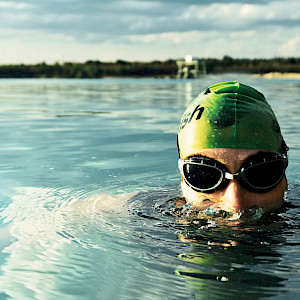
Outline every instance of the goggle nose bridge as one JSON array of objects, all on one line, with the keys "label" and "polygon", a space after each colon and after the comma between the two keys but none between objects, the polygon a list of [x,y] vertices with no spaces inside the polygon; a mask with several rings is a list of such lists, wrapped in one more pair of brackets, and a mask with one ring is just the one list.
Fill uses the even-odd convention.
[{"label": "goggle nose bridge", "polygon": [[242,172],[243,171],[233,174],[228,172],[224,172],[224,178],[230,180],[238,179],[241,178],[243,173]]}]

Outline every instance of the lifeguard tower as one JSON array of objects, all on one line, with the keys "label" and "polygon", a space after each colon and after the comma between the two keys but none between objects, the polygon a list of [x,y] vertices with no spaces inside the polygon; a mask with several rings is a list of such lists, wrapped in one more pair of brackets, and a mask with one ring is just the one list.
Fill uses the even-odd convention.
[{"label": "lifeguard tower", "polygon": [[187,55],[184,60],[177,60],[176,63],[178,67],[177,76],[177,78],[197,78],[202,75],[206,75],[207,71],[205,61],[199,59],[190,55]]}]

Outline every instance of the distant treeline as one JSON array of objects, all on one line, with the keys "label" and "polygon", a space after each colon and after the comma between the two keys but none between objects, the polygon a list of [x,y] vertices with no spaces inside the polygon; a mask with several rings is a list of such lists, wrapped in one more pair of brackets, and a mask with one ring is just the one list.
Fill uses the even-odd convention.
[{"label": "distant treeline", "polygon": [[[41,63],[33,65],[4,65],[0,66],[0,78],[91,78],[114,77],[175,77],[177,72],[176,60],[169,60],[163,61],[141,62],[130,62],[122,60],[118,60],[115,62],[103,62],[90,60],[84,63],[78,63],[70,62],[51,64]],[[255,73],[262,74],[270,72],[293,72],[300,73],[300,58],[283,58],[261,59],[236,59],[225,55],[222,59],[208,58],[202,60],[206,62],[207,73],[237,72],[242,73]]]}]

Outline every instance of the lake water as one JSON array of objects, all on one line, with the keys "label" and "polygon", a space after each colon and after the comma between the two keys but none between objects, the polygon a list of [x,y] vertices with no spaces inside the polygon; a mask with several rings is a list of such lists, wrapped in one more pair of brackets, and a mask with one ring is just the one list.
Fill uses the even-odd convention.
[{"label": "lake water", "polygon": [[[48,79],[0,80],[0,132],[1,136],[0,159],[0,299],[206,299],[297,299],[300,295],[300,181],[299,177],[300,161],[300,80],[255,78],[248,75],[223,74],[209,76],[195,80],[155,79],[121,79],[75,80]],[[287,175],[290,187],[284,209],[278,214],[249,223],[202,220],[195,222],[184,222],[173,215],[174,209],[171,199],[179,195],[180,174],[177,168],[176,134],[181,114],[197,94],[210,85],[227,80],[238,80],[263,92],[277,115],[283,134],[290,149]]]}]

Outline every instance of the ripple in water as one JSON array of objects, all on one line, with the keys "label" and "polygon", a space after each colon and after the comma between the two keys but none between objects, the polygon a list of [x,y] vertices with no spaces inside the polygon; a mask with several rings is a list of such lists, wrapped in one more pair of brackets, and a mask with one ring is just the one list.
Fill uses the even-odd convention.
[{"label": "ripple in water", "polygon": [[292,274],[298,273],[300,269],[293,259],[286,257],[285,252],[299,246],[295,237],[298,233],[299,224],[299,192],[291,191],[285,205],[276,213],[261,215],[260,211],[252,211],[251,218],[230,219],[224,212],[194,212],[185,207],[176,207],[173,199],[180,195],[179,186],[168,186],[149,191],[143,191],[121,195],[102,194],[88,197],[83,192],[67,190],[43,189],[19,189],[13,200],[1,213],[2,218],[7,221],[13,240],[4,250],[6,262],[3,264],[0,279],[0,290],[6,294],[17,299],[24,297],[42,299],[57,296],[64,298],[74,295],[84,298],[119,299],[123,294],[128,298],[141,298],[145,295],[152,295],[155,300],[168,294],[170,299],[186,299],[186,297],[203,297],[209,295],[214,298],[238,297],[241,293],[255,297],[269,297],[285,291],[286,280],[292,280]]}]

